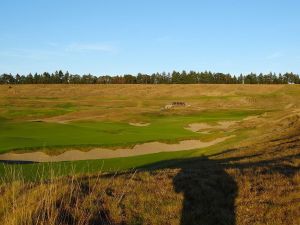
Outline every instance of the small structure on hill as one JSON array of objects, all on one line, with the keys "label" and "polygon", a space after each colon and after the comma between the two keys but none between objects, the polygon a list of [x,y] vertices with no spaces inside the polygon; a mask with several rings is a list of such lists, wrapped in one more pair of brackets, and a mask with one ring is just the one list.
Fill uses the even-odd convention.
[{"label": "small structure on hill", "polygon": [[164,109],[170,109],[176,107],[185,107],[190,106],[186,103],[181,101],[175,101],[170,104],[165,105]]},{"label": "small structure on hill", "polygon": [[186,103],[184,102],[172,102],[172,106],[174,106],[185,107],[186,105]]}]

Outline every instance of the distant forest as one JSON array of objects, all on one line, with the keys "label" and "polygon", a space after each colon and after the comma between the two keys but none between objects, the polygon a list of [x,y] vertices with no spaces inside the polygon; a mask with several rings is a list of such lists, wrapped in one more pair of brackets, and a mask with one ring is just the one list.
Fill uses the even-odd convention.
[{"label": "distant forest", "polygon": [[89,74],[85,75],[70,74],[69,72],[64,72],[60,70],[52,73],[45,72],[41,74],[36,74],[20,75],[4,74],[0,75],[0,84],[300,84],[300,79],[298,74],[291,73],[279,74],[272,73],[266,74],[258,74],[252,73],[245,75],[242,74],[238,76],[221,73],[214,73],[209,71],[201,72],[190,71],[188,72],[184,71],[180,72],[174,71],[170,73],[165,73],[143,74],[139,73],[135,76],[129,74],[113,76],[107,75],[101,76],[97,76]]}]

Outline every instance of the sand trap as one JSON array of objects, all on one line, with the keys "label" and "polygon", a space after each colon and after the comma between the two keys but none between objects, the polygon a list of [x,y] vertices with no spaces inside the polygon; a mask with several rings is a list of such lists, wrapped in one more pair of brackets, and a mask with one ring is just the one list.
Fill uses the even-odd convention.
[{"label": "sand trap", "polygon": [[212,125],[205,123],[197,123],[189,124],[187,128],[186,126],[185,129],[195,132],[207,132],[209,130],[214,129],[225,130],[229,128],[233,125],[237,123],[237,121],[220,121],[222,122],[218,122],[217,125]]},{"label": "sand trap", "polygon": [[291,103],[289,104],[284,107],[285,109],[289,109],[293,107],[295,105]]},{"label": "sand trap", "polygon": [[129,123],[130,125],[134,126],[143,127],[148,126],[151,124],[149,123]]},{"label": "sand trap", "polygon": [[103,159],[121,157],[126,157],[133,156],[142,155],[161,152],[171,152],[185,150],[189,150],[207,147],[220,143],[230,138],[234,137],[234,135],[226,137],[218,138],[209,142],[205,142],[198,140],[185,140],[180,142],[176,144],[169,144],[157,142],[153,142],[136,145],[132,148],[128,148],[118,149],[114,150],[105,148],[97,148],[90,150],[92,151],[84,152],[77,150],[72,150],[68,151],[56,156],[50,156],[45,153],[41,152],[24,153],[20,154],[14,153],[8,153],[0,155],[0,160],[13,161],[20,161],[43,162],[50,162],[71,161],[80,160]]},{"label": "sand trap", "polygon": [[254,120],[259,118],[261,116],[249,116],[243,119],[245,121],[249,121]]}]

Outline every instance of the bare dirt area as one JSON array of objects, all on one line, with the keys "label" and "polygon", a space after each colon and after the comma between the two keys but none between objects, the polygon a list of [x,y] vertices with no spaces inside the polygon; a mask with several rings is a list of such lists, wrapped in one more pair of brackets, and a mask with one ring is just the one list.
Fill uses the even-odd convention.
[{"label": "bare dirt area", "polygon": [[227,137],[219,138],[209,142],[205,142],[198,140],[187,140],[181,141],[176,144],[169,144],[157,142],[153,142],[136,145],[132,148],[121,148],[117,149],[97,148],[90,150],[92,151],[84,152],[77,150],[73,150],[67,151],[59,155],[54,156],[50,156],[43,152],[35,152],[19,154],[13,153],[8,153],[0,155],[0,160],[7,161],[19,161],[42,162],[53,162],[82,160],[101,159],[135,156],[163,152],[170,152],[186,150],[198,149],[208,147],[222,142],[235,136],[232,135]]}]

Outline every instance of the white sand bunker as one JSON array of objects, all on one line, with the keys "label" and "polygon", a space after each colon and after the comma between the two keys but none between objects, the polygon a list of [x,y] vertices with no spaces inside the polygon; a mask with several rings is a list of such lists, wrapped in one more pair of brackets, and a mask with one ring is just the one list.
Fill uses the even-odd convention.
[{"label": "white sand bunker", "polygon": [[19,154],[15,153],[8,153],[0,155],[0,160],[13,161],[21,161],[44,162],[51,162],[70,161],[81,160],[102,159],[122,157],[127,157],[140,155],[144,155],[153,153],[166,152],[170,152],[203,148],[211,146],[222,142],[230,138],[234,137],[234,135],[225,137],[219,138],[209,142],[205,142],[198,140],[187,140],[181,141],[176,144],[169,144],[157,142],[153,142],[135,145],[133,148],[123,148],[114,150],[105,148],[97,148],[90,150],[92,151],[84,152],[77,150],[73,150],[67,151],[59,155],[54,156],[50,156],[45,153],[41,152],[36,152]]},{"label": "white sand bunker", "polygon": [[245,118],[244,117],[243,121],[250,121],[258,119],[260,116],[249,116]]},{"label": "white sand bunker", "polygon": [[137,123],[129,123],[129,125],[141,127],[149,126],[150,124],[151,123],[146,123],[141,122]]},{"label": "white sand bunker", "polygon": [[194,132],[209,133],[209,131],[214,129],[221,130],[226,130],[230,128],[238,122],[236,121],[220,121],[222,122],[218,122],[216,125],[212,125],[207,123],[194,123],[187,125],[189,126],[184,128],[186,129]]}]

